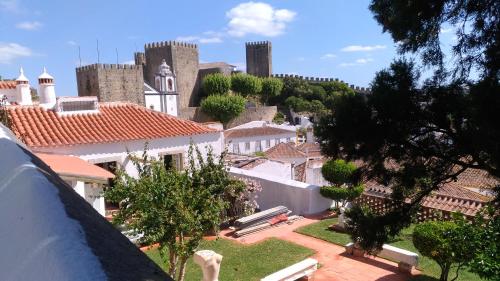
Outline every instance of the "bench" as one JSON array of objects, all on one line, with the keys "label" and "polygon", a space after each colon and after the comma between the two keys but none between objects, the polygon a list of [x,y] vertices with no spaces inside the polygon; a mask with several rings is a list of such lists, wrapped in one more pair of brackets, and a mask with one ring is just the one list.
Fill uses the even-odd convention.
[{"label": "bench", "polygon": [[380,257],[394,261],[398,262],[398,266],[401,271],[411,273],[412,268],[418,265],[418,254],[410,251],[395,247],[390,245],[384,244],[381,252],[377,255]]},{"label": "bench", "polygon": [[318,261],[312,258],[308,258],[298,263],[292,265],[274,273],[265,277],[260,280],[263,281],[292,281],[300,279],[303,280],[308,280],[317,269]]},{"label": "bench", "polygon": [[[398,267],[401,271],[411,273],[412,268],[418,265],[418,254],[410,251],[395,247],[390,245],[384,244],[382,250],[376,255],[382,258],[394,261],[398,263]],[[364,252],[362,249],[358,249],[354,247],[354,243],[351,242],[345,245],[346,253],[350,255],[359,256],[363,256]]]}]

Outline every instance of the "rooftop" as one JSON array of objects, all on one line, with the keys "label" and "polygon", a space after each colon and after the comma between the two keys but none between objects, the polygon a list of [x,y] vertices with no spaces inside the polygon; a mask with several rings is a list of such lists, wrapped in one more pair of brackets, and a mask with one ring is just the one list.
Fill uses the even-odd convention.
[{"label": "rooftop", "polygon": [[151,110],[132,103],[116,102],[100,103],[98,113],[84,114],[76,112],[70,115],[61,115],[56,112],[37,106],[9,106],[7,110],[11,118],[15,135],[31,147],[51,147],[86,144],[108,143],[137,140],[147,140],[160,138],[196,135],[217,132],[216,130],[188,120],[183,120],[167,114]]},{"label": "rooftop", "polygon": [[277,145],[276,145],[265,152],[266,157],[270,158],[271,159],[294,158],[306,158],[306,157],[305,153],[301,152],[293,143],[281,143]]},{"label": "rooftop", "polygon": [[264,126],[266,127],[258,127],[239,129],[234,129],[226,130],[224,133],[225,138],[229,139],[234,138],[240,138],[256,136],[272,135],[295,134],[295,132],[279,128],[268,126]]},{"label": "rooftop", "polygon": [[74,156],[51,154],[40,153],[36,153],[36,156],[40,158],[46,164],[61,177],[69,177],[83,179],[87,181],[94,182],[102,182],[106,183],[108,179],[115,178],[114,174],[104,169],[92,164],[85,161],[79,158]]},{"label": "rooftop", "polygon": [[7,89],[16,89],[16,81],[10,80],[5,81],[4,79],[4,81],[0,81],[0,90]]}]

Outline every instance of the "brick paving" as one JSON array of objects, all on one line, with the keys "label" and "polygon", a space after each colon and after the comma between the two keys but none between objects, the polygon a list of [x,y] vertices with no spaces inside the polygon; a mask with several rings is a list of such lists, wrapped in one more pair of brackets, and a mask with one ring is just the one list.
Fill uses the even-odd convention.
[{"label": "brick paving", "polygon": [[[295,243],[302,246],[312,249],[317,252],[312,257],[318,260],[320,267],[313,276],[312,280],[317,281],[390,281],[399,281],[408,280],[410,275],[398,271],[397,264],[384,259],[373,257],[354,257],[346,254],[343,247],[328,242],[294,232],[295,229],[318,221],[318,217],[305,218],[290,225],[283,225],[275,227],[253,234],[244,237],[236,238],[232,237],[229,230],[222,231],[221,236],[226,239],[234,240],[240,243],[247,244],[257,243],[266,239],[273,237]],[[415,270],[411,274],[418,274],[419,272]]]}]

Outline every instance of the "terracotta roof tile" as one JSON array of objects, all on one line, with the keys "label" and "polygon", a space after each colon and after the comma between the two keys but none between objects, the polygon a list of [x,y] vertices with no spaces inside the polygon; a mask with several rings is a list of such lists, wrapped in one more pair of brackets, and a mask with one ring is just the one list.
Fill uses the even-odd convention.
[{"label": "terracotta roof tile", "polygon": [[291,134],[295,134],[295,132],[279,128],[267,126],[263,127],[256,127],[252,128],[236,129],[226,130],[224,133],[225,138],[229,139],[234,138],[239,138],[255,136],[272,135],[282,135],[286,134],[290,135]]},{"label": "terracotta roof tile", "polygon": [[303,143],[297,146],[297,148],[301,151],[307,155],[307,157],[323,157],[319,143]]},{"label": "terracotta roof tile", "polygon": [[16,82],[11,80],[6,80],[8,81],[0,81],[0,90],[3,89],[15,89],[16,87]]},{"label": "terracotta roof tile", "polygon": [[135,104],[118,102],[120,103],[99,103],[99,113],[76,113],[69,115],[61,115],[51,110],[46,110],[37,106],[9,106],[8,111],[12,121],[14,133],[30,147],[49,147],[71,145],[115,142],[135,140],[145,140],[158,138],[193,135],[217,132],[216,130],[191,121],[181,119],[163,113],[150,110]]},{"label": "terracotta roof tile", "polygon": [[297,148],[293,143],[281,143],[272,147],[266,151],[265,152],[266,157],[270,158],[271,159],[294,158],[306,158],[305,154],[299,150]]},{"label": "terracotta roof tile", "polygon": [[85,161],[77,157],[65,155],[61,155],[40,153],[36,153],[36,156],[46,163],[51,169],[61,176],[74,177],[95,180],[105,181],[108,179],[113,178],[116,176],[108,171],[104,169],[92,164]]}]

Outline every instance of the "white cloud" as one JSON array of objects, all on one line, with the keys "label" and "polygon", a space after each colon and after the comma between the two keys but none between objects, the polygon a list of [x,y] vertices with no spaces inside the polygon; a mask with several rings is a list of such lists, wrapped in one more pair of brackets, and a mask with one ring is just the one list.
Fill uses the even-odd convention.
[{"label": "white cloud", "polygon": [[14,60],[21,57],[29,57],[33,55],[33,53],[30,48],[20,45],[16,43],[4,43],[0,42],[0,64],[9,64]]},{"label": "white cloud", "polygon": [[77,46],[78,45],[77,42],[73,41],[74,40],[70,40],[66,42],[68,45],[73,46]]},{"label": "white cloud", "polygon": [[373,61],[373,59],[371,58],[359,58],[361,59],[356,59],[354,62],[344,63],[339,64],[339,66],[344,67],[357,66],[366,64]]},{"label": "white cloud", "polygon": [[21,22],[17,24],[16,23],[16,28],[30,31],[37,30],[43,26],[43,24],[37,21],[24,21],[26,22]]},{"label": "white cloud", "polygon": [[196,36],[180,36],[175,39],[176,41],[189,42],[193,42],[203,44],[218,43],[222,43],[223,41],[221,37],[219,36],[204,37]]},{"label": "white cloud", "polygon": [[347,46],[341,49],[341,51],[346,52],[364,52],[377,50],[381,49],[385,49],[387,47],[384,45],[374,45],[370,46],[354,45],[349,45],[351,46]]},{"label": "white cloud", "polygon": [[336,55],[331,53],[328,53],[324,55],[320,58],[323,59],[333,59],[337,57]]},{"label": "white cloud", "polygon": [[296,15],[296,12],[285,9],[276,9],[267,3],[259,2],[246,2],[238,5],[227,12],[226,15],[229,19],[228,28],[228,35],[236,37],[242,37],[248,34],[255,34],[270,37],[277,36],[284,33],[287,23],[293,21]]}]

